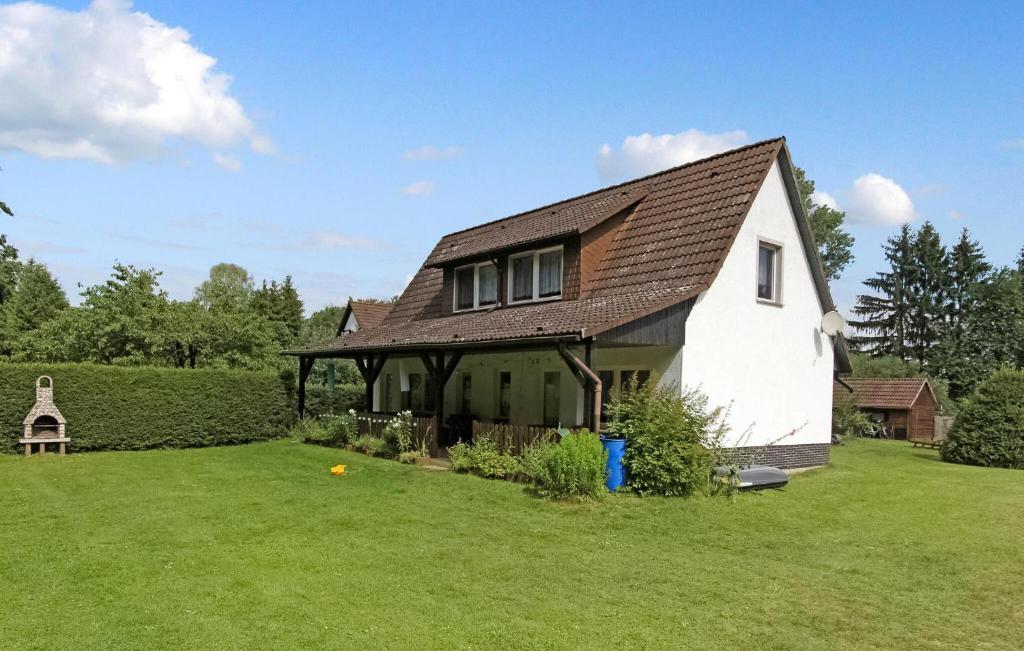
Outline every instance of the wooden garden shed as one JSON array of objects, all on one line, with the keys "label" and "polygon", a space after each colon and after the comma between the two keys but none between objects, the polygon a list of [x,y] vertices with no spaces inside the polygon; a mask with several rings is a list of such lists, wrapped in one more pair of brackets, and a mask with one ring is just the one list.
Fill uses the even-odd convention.
[{"label": "wooden garden shed", "polygon": [[933,390],[927,378],[846,378],[843,382],[854,390],[852,391],[838,383],[834,384],[833,404],[850,401],[858,408],[887,429],[893,438],[901,440],[934,440],[936,418],[939,407]]}]

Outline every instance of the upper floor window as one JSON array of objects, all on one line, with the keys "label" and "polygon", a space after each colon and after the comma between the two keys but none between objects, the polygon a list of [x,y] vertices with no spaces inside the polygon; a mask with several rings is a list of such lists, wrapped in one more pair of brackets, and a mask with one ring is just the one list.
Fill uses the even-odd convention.
[{"label": "upper floor window", "polygon": [[781,304],[781,268],[782,246],[777,243],[761,240],[758,245],[757,282],[757,296],[758,300],[777,304]]},{"label": "upper floor window", "polygon": [[455,270],[455,311],[478,309],[497,305],[497,269],[493,263],[485,262],[461,267]]},{"label": "upper floor window", "polygon": [[560,298],[562,293],[562,280],[563,250],[562,246],[520,253],[509,257],[509,290],[510,302],[515,303]]}]

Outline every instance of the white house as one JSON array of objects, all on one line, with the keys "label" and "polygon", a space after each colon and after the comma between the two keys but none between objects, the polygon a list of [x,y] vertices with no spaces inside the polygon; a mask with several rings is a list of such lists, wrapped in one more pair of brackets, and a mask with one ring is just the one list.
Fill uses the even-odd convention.
[{"label": "white house", "polygon": [[798,193],[785,140],[776,138],[442,237],[396,304],[375,315],[370,326],[353,316],[362,307],[350,306],[338,337],[299,352],[301,388],[316,358],[354,357],[368,385],[368,400],[375,411],[391,412],[406,408],[434,415],[439,447],[456,440],[469,420],[525,425],[599,426],[606,401],[618,393],[631,375],[672,387],[700,387],[713,405],[730,406],[731,445],[757,447],[777,442],[763,451],[767,462],[786,467],[821,465],[829,460],[833,371],[849,369],[845,343],[820,331],[822,316],[834,308]]}]

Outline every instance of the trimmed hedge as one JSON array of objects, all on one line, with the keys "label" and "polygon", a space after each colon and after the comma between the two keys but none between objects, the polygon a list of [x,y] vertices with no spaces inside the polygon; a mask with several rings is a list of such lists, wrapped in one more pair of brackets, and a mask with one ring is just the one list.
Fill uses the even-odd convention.
[{"label": "trimmed hedge", "polygon": [[307,383],[306,404],[306,415],[312,417],[331,415],[339,415],[347,413],[349,409],[364,411],[366,407],[366,401],[365,384],[339,384],[334,387],[333,393],[325,386],[311,383]]},{"label": "trimmed hedge", "polygon": [[50,375],[54,381],[54,401],[67,421],[70,451],[129,450],[200,447],[246,443],[285,436],[295,413],[287,388],[277,374],[248,371],[107,366],[87,364],[34,364],[0,364],[0,430],[6,440],[0,446],[0,450],[15,451],[25,417],[35,401],[35,382],[40,375]]}]

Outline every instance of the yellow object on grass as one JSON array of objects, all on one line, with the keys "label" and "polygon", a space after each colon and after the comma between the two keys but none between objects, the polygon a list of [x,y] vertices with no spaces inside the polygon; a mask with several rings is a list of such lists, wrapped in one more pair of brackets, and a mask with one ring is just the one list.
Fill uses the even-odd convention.
[{"label": "yellow object on grass", "polygon": [[340,464],[335,466],[330,469],[332,475],[337,476],[346,474],[346,466]]}]

